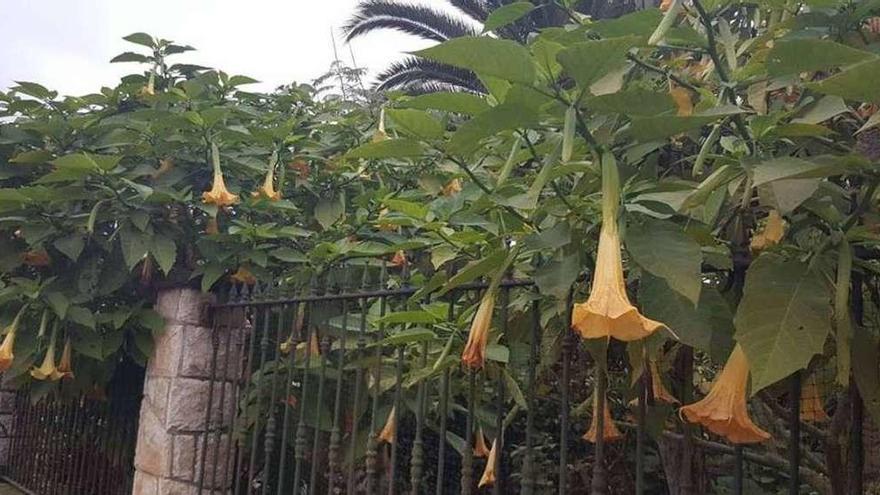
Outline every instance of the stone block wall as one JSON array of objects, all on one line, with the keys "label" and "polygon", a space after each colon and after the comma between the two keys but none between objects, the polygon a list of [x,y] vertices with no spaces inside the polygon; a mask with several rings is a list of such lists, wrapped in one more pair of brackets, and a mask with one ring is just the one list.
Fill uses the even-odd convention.
[{"label": "stone block wall", "polygon": [[11,387],[0,377],[0,470],[4,470],[8,465],[11,439],[12,435],[13,419],[15,403],[15,399],[17,391]]},{"label": "stone block wall", "polygon": [[[218,494],[230,492],[225,465],[231,445],[228,433],[236,404],[234,379],[239,375],[241,341],[244,325],[217,328],[217,335],[207,321],[208,297],[194,289],[168,289],[159,294],[156,309],[165,319],[166,329],[156,340],[154,353],[148,364],[141,408],[135,463],[134,495],[196,495],[199,479],[203,482],[202,494]],[[201,474],[202,450],[206,445],[205,476]],[[212,378],[212,357],[216,349],[214,380]]]}]

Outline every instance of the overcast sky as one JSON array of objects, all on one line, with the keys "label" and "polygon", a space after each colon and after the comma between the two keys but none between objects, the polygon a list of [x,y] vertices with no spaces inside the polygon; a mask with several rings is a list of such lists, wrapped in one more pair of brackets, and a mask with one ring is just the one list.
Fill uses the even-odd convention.
[{"label": "overcast sky", "polygon": [[[336,35],[339,57],[351,64],[351,54],[339,31],[359,0],[0,0],[0,89],[6,89],[17,80],[38,82],[63,94],[79,95],[97,91],[103,85],[115,85],[120,76],[134,71],[136,64],[108,64],[116,54],[138,47],[121,40],[124,35],[140,31],[195,47],[197,51],[175,56],[170,61],[193,63],[222,69],[228,73],[248,75],[263,82],[261,89],[269,89],[289,81],[308,82],[326,71],[333,59],[331,32]],[[350,47],[358,66],[367,68],[373,76],[390,62],[401,57],[403,52],[416,50],[432,44],[406,35],[386,31],[367,35],[353,41]],[[444,0],[405,0],[449,9]]]}]

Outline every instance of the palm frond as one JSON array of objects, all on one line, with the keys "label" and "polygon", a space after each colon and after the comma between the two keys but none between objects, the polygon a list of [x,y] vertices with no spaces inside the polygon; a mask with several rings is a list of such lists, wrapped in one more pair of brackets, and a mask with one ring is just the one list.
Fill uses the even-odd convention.
[{"label": "palm frond", "polygon": [[485,22],[490,12],[494,9],[487,0],[448,0],[449,3],[465,14],[476,21],[481,23]]},{"label": "palm frond", "polygon": [[469,71],[433,61],[416,57],[409,57],[401,61],[396,62],[378,76],[378,90],[399,89],[412,92],[428,90],[432,87],[442,87],[448,90],[484,93],[486,90],[475,75]]},{"label": "palm frond", "polygon": [[367,0],[359,4],[352,16],[344,27],[346,41],[379,29],[392,29],[417,36],[426,39],[440,42],[457,37],[476,35],[474,28],[466,23],[456,18],[425,6],[399,3],[392,0]]}]

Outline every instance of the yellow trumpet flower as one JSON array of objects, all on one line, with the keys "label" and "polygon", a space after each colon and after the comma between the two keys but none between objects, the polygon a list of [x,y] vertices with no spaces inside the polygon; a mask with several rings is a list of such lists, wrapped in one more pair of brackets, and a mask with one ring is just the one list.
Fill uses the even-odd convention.
[{"label": "yellow trumpet flower", "polygon": [[624,341],[637,340],[646,337],[665,325],[659,322],[646,318],[631,303],[627,295],[622,263],[620,234],[617,223],[617,215],[619,199],[619,178],[616,164],[612,155],[604,155],[602,159],[603,209],[603,220],[600,233],[596,265],[590,294],[586,302],[577,304],[573,307],[571,326],[584,338],[588,339],[612,337]]},{"label": "yellow trumpet flower", "polygon": [[823,400],[814,375],[810,375],[803,383],[801,393],[800,420],[807,422],[825,422],[830,419],[824,409]]},{"label": "yellow trumpet flower", "polygon": [[764,228],[752,237],[750,245],[751,250],[756,253],[773,246],[779,243],[785,235],[785,223],[779,212],[773,208],[769,212]]},{"label": "yellow trumpet flower", "polygon": [[10,325],[6,328],[4,340],[0,346],[0,372],[8,370],[11,366],[14,359],[14,355],[13,351],[16,334],[21,318],[25,311],[25,307],[22,307],[17,314]]},{"label": "yellow trumpet flower", "polygon": [[495,302],[495,289],[490,287],[485,293],[472,321],[468,339],[461,357],[462,362],[467,366],[473,369],[481,369],[485,361],[486,350]]},{"label": "yellow trumpet flower", "polygon": [[35,367],[31,369],[30,373],[33,378],[37,380],[42,380],[57,381],[64,375],[58,371],[55,365],[55,351],[57,331],[58,327],[56,322],[55,328],[53,330],[49,346],[46,351],[44,359],[42,363],[39,367]]},{"label": "yellow trumpet flower", "polygon": [[225,182],[220,164],[219,150],[216,144],[212,143],[212,158],[214,174],[212,189],[203,193],[202,197],[205,204],[213,204],[219,207],[234,205],[238,202],[238,196],[230,192],[226,189]]},{"label": "yellow trumpet flower", "polygon": [[722,371],[716,380],[707,396],[699,402],[682,407],[679,412],[689,422],[703,425],[709,430],[733,443],[756,443],[769,439],[770,435],[753,423],[747,412],[746,398],[749,375],[749,364],[745,353],[740,346],[736,345]]},{"label": "yellow trumpet flower", "polygon": [[281,191],[274,189],[274,173],[277,160],[277,152],[273,152],[272,156],[269,161],[268,170],[263,185],[258,190],[251,193],[254,198],[263,197],[271,201],[276,201],[281,199]]},{"label": "yellow trumpet flower", "polygon": [[390,444],[394,443],[396,432],[396,405],[390,411],[384,426],[377,438],[380,443],[383,442]]},{"label": "yellow trumpet flower", "polygon": [[497,438],[492,441],[492,445],[488,455],[487,462],[480,480],[477,487],[481,488],[484,486],[490,486],[494,484],[496,480],[496,474],[495,469],[497,454]]},{"label": "yellow trumpet flower", "polygon": [[[616,426],[611,415],[609,406],[605,397],[602,398],[604,404],[603,411],[603,415],[604,419],[603,423],[603,438],[605,442],[608,442],[620,440],[623,436]],[[593,402],[593,412],[590,427],[582,438],[587,441],[592,443],[596,443],[598,426],[598,409],[599,405],[598,398],[598,394],[594,393]]]},{"label": "yellow trumpet flower", "polygon": [[377,129],[374,133],[372,137],[372,142],[379,142],[384,141],[389,139],[389,137],[385,130],[385,115],[384,108],[380,110],[380,115],[378,124]]},{"label": "yellow trumpet flower", "polygon": [[61,379],[73,379],[74,375],[72,367],[72,350],[70,338],[66,338],[61,358],[57,367],[57,371],[61,374]]},{"label": "yellow trumpet flower", "polygon": [[489,455],[490,451],[486,444],[485,436],[481,427],[479,427],[477,431],[473,453],[474,457],[483,458]]},{"label": "yellow trumpet flower", "polygon": [[462,187],[461,180],[458,178],[454,178],[443,187],[441,193],[444,196],[451,196],[461,191]]}]

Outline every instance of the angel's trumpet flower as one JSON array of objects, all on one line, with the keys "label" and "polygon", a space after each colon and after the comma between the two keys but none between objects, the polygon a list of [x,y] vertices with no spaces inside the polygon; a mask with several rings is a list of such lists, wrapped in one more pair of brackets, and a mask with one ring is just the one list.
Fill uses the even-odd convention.
[{"label": "angel's trumpet flower", "polygon": [[57,332],[57,322],[53,330],[49,346],[46,351],[44,359],[41,365],[30,370],[30,373],[33,378],[37,380],[43,380],[56,381],[65,376],[55,367],[55,352]]},{"label": "angel's trumpet flower", "polygon": [[395,439],[397,425],[396,422],[396,407],[392,407],[387,418],[386,422],[377,439],[380,443],[384,442],[389,444],[393,444]]},{"label": "angel's trumpet flower", "polygon": [[225,182],[220,164],[219,150],[215,143],[211,143],[212,152],[213,174],[214,172],[212,189],[203,193],[203,202],[207,204],[212,204],[220,207],[233,205],[237,203],[239,199],[237,195],[230,192],[226,189]]},{"label": "angel's trumpet flower", "polygon": [[241,265],[234,274],[230,275],[230,279],[235,282],[241,283],[247,285],[254,285],[257,280],[255,276],[246,268]]},{"label": "angel's trumpet flower", "polygon": [[461,180],[458,178],[454,178],[449,182],[442,188],[441,193],[444,196],[451,196],[461,191],[462,187]]},{"label": "angel's trumpet flower", "polygon": [[771,209],[768,214],[765,227],[751,238],[750,249],[756,253],[773,246],[779,243],[785,235],[785,223],[779,212],[775,209]]},{"label": "angel's trumpet flower", "polygon": [[385,130],[385,112],[383,107],[380,111],[380,114],[377,129],[374,133],[372,137],[372,142],[379,142],[384,141],[389,139],[389,137]]},{"label": "angel's trumpet flower", "polygon": [[471,369],[481,369],[485,361],[488,339],[495,303],[496,291],[497,287],[490,287],[483,296],[480,304],[472,321],[468,339],[461,357],[462,362]]},{"label": "angel's trumpet flower", "polygon": [[484,486],[490,486],[494,484],[496,480],[496,470],[495,472],[497,453],[497,438],[492,441],[492,445],[488,455],[487,462],[483,473],[477,487],[481,488]]},{"label": "angel's trumpet flower", "polygon": [[57,369],[60,374],[62,379],[73,379],[74,375],[72,367],[72,350],[70,338],[67,337]]},{"label": "angel's trumpet flower", "polygon": [[22,307],[15,317],[10,325],[6,328],[4,340],[0,346],[0,372],[8,370],[11,366],[14,359],[14,355],[13,351],[16,334],[21,319],[24,313],[25,307]]},{"label": "angel's trumpet flower", "polygon": [[584,338],[588,339],[612,337],[624,341],[632,341],[646,337],[664,325],[659,322],[646,318],[631,304],[627,295],[622,263],[620,235],[617,220],[619,197],[619,178],[616,163],[612,155],[604,155],[602,159],[603,219],[600,235],[595,269],[590,294],[586,302],[577,304],[573,307],[571,326]]},{"label": "angel's trumpet flower", "polygon": [[274,152],[270,159],[267,173],[262,186],[256,191],[252,192],[252,196],[256,198],[262,197],[272,201],[276,201],[281,199],[281,195],[280,191],[274,188],[274,173],[277,160],[277,152]]},{"label": "angel's trumpet flower", "polygon": [[[617,441],[621,439],[622,435],[616,426],[611,415],[609,406],[605,397],[602,398],[603,404],[603,438],[605,442]],[[594,393],[593,404],[593,412],[590,427],[582,438],[587,441],[592,443],[596,443],[597,437],[599,410],[598,394]]]},{"label": "angel's trumpet flower", "polygon": [[474,457],[483,458],[489,455],[490,451],[486,444],[485,436],[481,427],[479,427],[477,431],[473,452]]},{"label": "angel's trumpet flower", "polygon": [[736,345],[722,371],[716,380],[707,396],[699,402],[682,407],[680,412],[688,422],[701,424],[712,432],[736,444],[760,442],[769,439],[770,435],[754,424],[748,414],[746,400],[749,372],[749,364],[745,353],[740,346]]}]

